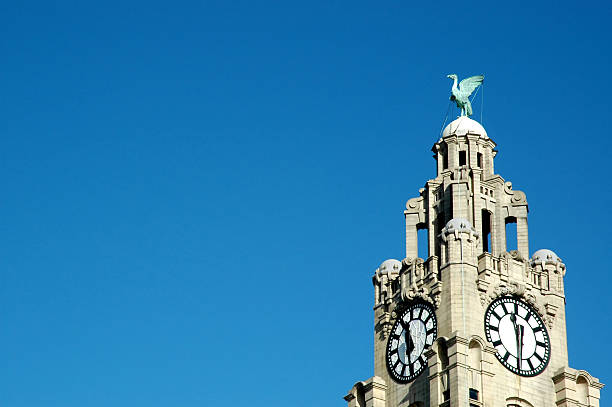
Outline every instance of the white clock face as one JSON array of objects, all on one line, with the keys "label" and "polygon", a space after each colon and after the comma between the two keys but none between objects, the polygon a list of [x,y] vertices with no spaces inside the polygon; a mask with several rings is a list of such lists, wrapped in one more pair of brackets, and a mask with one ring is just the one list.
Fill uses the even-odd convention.
[{"label": "white clock face", "polygon": [[533,308],[519,299],[511,297],[502,297],[492,302],[487,309],[485,316],[485,332],[488,340],[497,350],[496,356],[503,365],[514,373],[523,376],[534,376],[542,372],[548,364],[550,357],[550,340],[545,326],[541,318]]},{"label": "white clock face", "polygon": [[386,359],[388,372],[394,380],[401,383],[406,383],[415,379],[427,366],[427,361],[424,353],[433,343],[437,336],[437,323],[434,310],[429,304],[421,303],[414,303],[405,310],[393,325],[387,346]]}]

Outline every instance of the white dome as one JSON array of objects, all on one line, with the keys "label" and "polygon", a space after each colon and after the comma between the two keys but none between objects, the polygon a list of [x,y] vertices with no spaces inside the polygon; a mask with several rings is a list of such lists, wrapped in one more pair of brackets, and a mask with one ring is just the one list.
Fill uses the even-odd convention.
[{"label": "white dome", "polygon": [[401,270],[402,266],[401,262],[397,260],[393,259],[387,259],[389,260],[385,260],[379,267],[379,270],[381,273],[398,272]]},{"label": "white dome", "polygon": [[562,263],[561,259],[552,251],[547,249],[540,249],[533,254],[531,260],[531,264],[540,263],[544,264],[549,263]]},{"label": "white dome", "polygon": [[445,128],[442,135],[443,138],[452,135],[460,135],[473,134],[481,136],[483,138],[488,139],[487,132],[481,124],[467,116],[461,116],[453,121],[448,125]]},{"label": "white dome", "polygon": [[454,218],[449,221],[443,229],[442,232],[446,234],[454,233],[456,231],[461,232],[465,232],[477,234],[476,231],[468,220],[464,218]]}]

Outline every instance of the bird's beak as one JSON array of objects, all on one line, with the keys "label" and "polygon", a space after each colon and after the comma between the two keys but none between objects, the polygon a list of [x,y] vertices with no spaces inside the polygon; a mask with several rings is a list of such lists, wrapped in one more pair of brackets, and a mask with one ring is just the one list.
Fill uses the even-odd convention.
[{"label": "bird's beak", "polygon": [[452,79],[452,76],[451,75],[447,75],[447,79],[448,78]]}]

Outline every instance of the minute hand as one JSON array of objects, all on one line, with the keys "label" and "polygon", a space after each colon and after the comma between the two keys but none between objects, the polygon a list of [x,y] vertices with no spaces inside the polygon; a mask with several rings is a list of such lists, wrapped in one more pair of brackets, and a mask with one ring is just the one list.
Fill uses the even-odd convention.
[{"label": "minute hand", "polygon": [[524,331],[524,326],[517,323],[516,315],[513,312],[510,317],[514,327],[516,343],[517,347],[517,368],[520,369],[520,365],[522,358],[522,350]]}]

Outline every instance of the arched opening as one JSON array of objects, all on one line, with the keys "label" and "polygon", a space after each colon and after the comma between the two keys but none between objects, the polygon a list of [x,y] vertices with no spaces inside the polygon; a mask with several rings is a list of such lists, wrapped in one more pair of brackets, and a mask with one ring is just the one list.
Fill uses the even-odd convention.
[{"label": "arched opening", "polygon": [[439,377],[440,379],[440,384],[442,400],[445,401],[450,400],[449,374],[447,369],[449,365],[448,351],[446,342],[443,338],[439,338],[437,346],[437,352],[439,360],[441,373]]},{"label": "arched opening", "polygon": [[468,356],[469,374],[468,378],[469,392],[469,396],[470,400],[480,401],[480,392],[482,387],[481,378],[482,348],[479,342],[475,340],[469,342],[468,351]]},{"label": "arched opening", "polygon": [[472,340],[469,345],[468,351],[469,357],[469,365],[471,369],[477,370],[481,370],[482,350],[480,345],[476,340]]},{"label": "arched opening", "polygon": [[506,251],[517,250],[518,248],[517,224],[517,218],[510,216],[505,219],[506,246]]},{"label": "arched opening", "polygon": [[478,168],[482,168],[483,164],[483,159],[482,161],[483,156],[482,153],[477,153],[477,164]]},{"label": "arched opening", "polygon": [[588,405],[588,383],[586,379],[582,376],[579,376],[576,382],[576,396],[578,401],[583,404]]},{"label": "arched opening", "polygon": [[506,399],[507,405],[505,406],[510,407],[534,407],[531,403],[524,399],[517,397],[511,397]]},{"label": "arched opening", "polygon": [[482,213],[482,228],[481,232],[483,248],[483,252],[491,252],[491,221],[492,219],[491,212],[483,208]]}]

